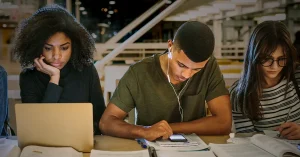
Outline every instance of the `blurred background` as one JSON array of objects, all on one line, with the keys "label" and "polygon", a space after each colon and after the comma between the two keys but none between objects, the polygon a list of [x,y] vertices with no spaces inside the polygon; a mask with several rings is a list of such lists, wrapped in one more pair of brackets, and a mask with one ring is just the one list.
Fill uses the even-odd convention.
[{"label": "blurred background", "polygon": [[97,51],[94,56],[95,65],[98,71],[106,103],[108,101],[118,82],[130,65],[148,56],[158,53],[162,53],[167,47],[167,40],[173,38],[174,33],[181,24],[189,20],[195,20],[204,22],[213,30],[215,37],[215,44],[214,54],[218,60],[220,67],[225,79],[226,85],[228,87],[239,78],[242,70],[243,59],[244,55],[250,35],[256,25],[267,20],[283,21],[288,27],[293,41],[295,38],[294,34],[300,30],[300,0],[38,0],[0,0],[0,64],[7,70],[9,83],[8,87],[10,102],[16,101],[20,101],[19,86],[18,81],[21,68],[10,51],[15,29],[20,21],[30,16],[39,8],[45,5],[55,3],[67,8],[87,29],[93,37],[96,42],[96,47]]}]

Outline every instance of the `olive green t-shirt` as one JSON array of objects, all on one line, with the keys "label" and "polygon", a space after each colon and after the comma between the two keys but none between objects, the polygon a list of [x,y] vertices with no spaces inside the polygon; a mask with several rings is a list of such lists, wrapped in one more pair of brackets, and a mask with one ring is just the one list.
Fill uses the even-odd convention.
[{"label": "olive green t-shirt", "polygon": [[[150,126],[162,120],[165,120],[170,123],[176,122],[180,122],[181,120],[177,98],[171,85],[162,70],[159,59],[160,54],[157,54],[144,59],[130,66],[128,70],[121,79],[110,101],[112,103],[119,107],[123,111],[128,112],[135,108],[137,112],[137,125],[141,125]],[[229,94],[215,57],[212,56],[204,68],[193,76],[188,82],[185,90],[181,92],[180,99],[181,105],[183,109],[183,121],[192,121],[206,116],[205,105],[205,101],[209,101],[220,96]],[[182,83],[184,84],[188,81]]]}]

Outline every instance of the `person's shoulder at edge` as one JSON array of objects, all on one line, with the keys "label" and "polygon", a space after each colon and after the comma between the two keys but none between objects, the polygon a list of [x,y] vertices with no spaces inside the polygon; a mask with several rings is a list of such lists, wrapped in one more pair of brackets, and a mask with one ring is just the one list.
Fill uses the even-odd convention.
[{"label": "person's shoulder at edge", "polygon": [[0,73],[5,72],[7,71],[4,69],[5,68],[0,65]]}]

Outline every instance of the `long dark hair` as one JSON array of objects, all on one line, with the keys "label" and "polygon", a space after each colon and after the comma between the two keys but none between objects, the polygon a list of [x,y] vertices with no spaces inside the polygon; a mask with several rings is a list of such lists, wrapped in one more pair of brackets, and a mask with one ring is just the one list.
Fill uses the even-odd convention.
[{"label": "long dark hair", "polygon": [[59,5],[53,4],[54,5],[49,5],[39,9],[32,16],[27,19],[23,20],[19,25],[16,31],[16,36],[14,39],[13,47],[12,51],[17,59],[18,59],[22,67],[33,66],[35,58],[39,57],[42,52],[45,42],[53,35],[58,32],[63,32],[66,36],[70,38],[72,43],[72,52],[71,57],[69,61],[75,69],[80,70],[84,67],[93,64],[93,54],[96,50],[95,48],[94,41],[92,37],[84,27],[76,20],[74,16],[65,9]]},{"label": "long dark hair", "polygon": [[262,85],[263,77],[262,73],[259,69],[262,60],[268,58],[280,45],[284,52],[285,57],[287,58],[286,65],[282,70],[282,75],[281,79],[285,78],[287,81],[286,88],[286,92],[288,88],[288,84],[294,76],[294,73],[296,65],[296,51],[292,43],[290,38],[290,34],[287,29],[286,25],[281,22],[277,21],[266,21],[259,24],[254,30],[251,35],[248,46],[246,54],[244,60],[244,67],[242,75],[239,81],[235,92],[236,100],[233,105],[237,105],[241,110],[245,116],[255,121],[260,120],[263,116],[261,110],[262,110],[260,102],[262,91]]}]

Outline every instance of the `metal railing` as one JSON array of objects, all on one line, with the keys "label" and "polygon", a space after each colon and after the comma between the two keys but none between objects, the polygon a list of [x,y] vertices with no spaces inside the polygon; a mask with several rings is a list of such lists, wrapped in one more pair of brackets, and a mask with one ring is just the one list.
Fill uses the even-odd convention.
[{"label": "metal railing", "polygon": [[[135,43],[128,45],[125,49],[114,58],[110,61],[120,61],[133,60],[137,61],[157,53],[161,53],[165,51],[167,48],[167,43]],[[234,44],[236,45],[224,45],[220,47],[222,48],[215,48],[214,56],[218,59],[224,59],[241,60],[244,58],[244,54],[246,50],[245,46],[243,46],[239,44]],[[107,50],[102,53],[101,56],[104,57],[109,54],[112,50],[119,46],[121,44],[111,44],[107,46]],[[104,45],[102,44],[96,44],[96,49],[100,48]]]}]

